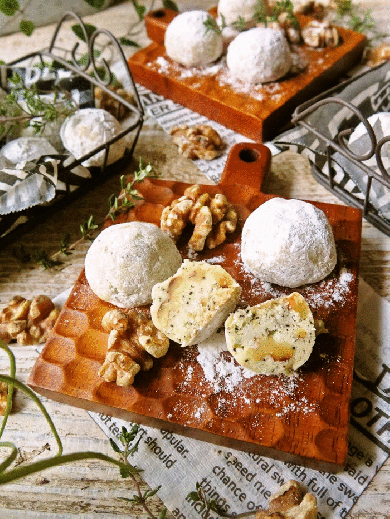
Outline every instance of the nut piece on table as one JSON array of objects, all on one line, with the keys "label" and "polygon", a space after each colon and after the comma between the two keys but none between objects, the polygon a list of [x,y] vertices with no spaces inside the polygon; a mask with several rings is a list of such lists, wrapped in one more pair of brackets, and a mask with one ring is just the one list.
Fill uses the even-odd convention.
[{"label": "nut piece on table", "polygon": [[2,311],[0,315],[0,338],[7,343],[14,341],[21,345],[38,344],[45,342],[59,315],[59,310],[55,308],[54,304],[48,296],[40,295],[35,297],[31,301],[19,296],[15,296]]},{"label": "nut piece on table", "polygon": [[367,64],[372,67],[376,66],[390,59],[390,44],[383,44],[379,46],[368,50],[367,59],[368,59]]},{"label": "nut piece on table", "polygon": [[109,332],[108,349],[104,362],[98,374],[107,382],[116,382],[117,385],[127,387],[133,384],[135,375],[141,370],[148,371],[153,365],[153,358],[159,358],[167,353],[169,346],[169,339],[155,327],[151,319],[144,314],[135,310],[126,311],[117,309],[111,309],[103,316],[102,323],[103,328]]},{"label": "nut piece on table", "polygon": [[315,20],[313,20],[306,25],[302,31],[302,37],[306,45],[313,47],[319,48],[326,47],[337,47],[340,43],[340,36],[337,27],[333,26],[327,21],[322,22]]},{"label": "nut piece on table", "polygon": [[107,382],[115,382],[120,386],[127,387],[133,384],[135,375],[141,370],[140,366],[127,354],[116,351],[109,351],[106,356],[105,361],[98,374]]},{"label": "nut piece on table", "polygon": [[269,506],[268,510],[257,512],[256,519],[316,519],[317,515],[317,498],[312,494],[308,493],[304,495],[297,481],[291,480],[282,486],[279,491],[272,495],[269,501]]},{"label": "nut piece on table", "polygon": [[[130,110],[111,95],[100,87],[95,87],[95,102],[96,108],[100,108],[105,110],[113,116],[119,121],[125,118],[128,114]],[[124,89],[119,85],[117,86],[111,86],[107,87],[110,91],[115,93],[121,97],[130,104],[135,106],[135,101],[133,95]]]},{"label": "nut piece on table", "polygon": [[8,395],[8,384],[4,383],[5,382],[0,382],[0,415],[4,415],[6,410]]},{"label": "nut piece on table", "polygon": [[190,127],[187,125],[180,125],[172,127],[170,131],[174,143],[178,146],[178,151],[185,157],[194,160],[199,159],[212,160],[221,155],[226,147],[219,134],[210,126],[205,124],[201,124]]},{"label": "nut piece on table", "polygon": [[201,189],[199,185],[193,185],[186,189],[183,196],[178,199],[173,201],[171,205],[165,208],[162,213],[160,225],[162,230],[168,234],[175,242],[178,240],[187,224],[189,223],[194,225],[194,230],[188,244],[190,248],[196,251],[202,251],[205,246],[211,250],[226,240],[226,234],[234,232],[237,225],[237,214],[234,208],[222,194],[216,194],[212,199],[208,193],[201,193]]}]

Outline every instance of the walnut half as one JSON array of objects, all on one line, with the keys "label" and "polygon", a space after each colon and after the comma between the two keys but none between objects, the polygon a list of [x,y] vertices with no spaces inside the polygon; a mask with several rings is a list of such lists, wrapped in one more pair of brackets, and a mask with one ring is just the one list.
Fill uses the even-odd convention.
[{"label": "walnut half", "polygon": [[0,415],[4,415],[7,406],[8,394],[8,384],[4,383],[5,382],[0,382]]},{"label": "walnut half", "polygon": [[326,47],[337,47],[340,43],[340,36],[337,27],[333,26],[327,21],[322,21],[313,20],[307,24],[302,31],[302,37],[306,45],[313,47],[319,48]]},{"label": "walnut half", "polygon": [[7,344],[14,341],[21,345],[40,344],[45,342],[58,317],[59,311],[49,297],[44,295],[40,295],[28,300],[20,296],[14,296],[0,314],[0,338]]},{"label": "walnut half", "polygon": [[180,125],[172,127],[170,131],[174,143],[178,146],[178,151],[185,157],[194,160],[198,159],[213,160],[222,154],[226,147],[226,146],[218,133],[211,126],[204,124],[200,124],[191,127],[187,125]]},{"label": "walnut half", "polygon": [[153,358],[159,358],[167,353],[169,346],[169,339],[155,327],[151,319],[143,313],[136,310],[127,310],[111,309],[103,316],[102,323],[103,329],[109,332],[108,349],[104,362],[98,374],[107,382],[115,382],[120,386],[127,387],[133,384],[135,375],[141,370],[149,370],[153,365]]},{"label": "walnut half", "polygon": [[206,247],[212,250],[226,240],[226,235],[235,231],[238,219],[236,211],[223,194],[216,194],[213,198],[207,193],[202,193],[199,185],[192,185],[185,190],[183,196],[176,200],[163,210],[160,223],[161,229],[165,232],[176,242],[179,238],[186,227],[187,223],[192,224],[194,228],[188,243],[189,248],[197,251],[201,251]]},{"label": "walnut half", "polygon": [[279,491],[272,495],[269,501],[269,506],[268,510],[260,511],[256,513],[256,519],[317,519],[317,498],[311,493],[304,494],[297,481],[291,480],[284,484]]}]

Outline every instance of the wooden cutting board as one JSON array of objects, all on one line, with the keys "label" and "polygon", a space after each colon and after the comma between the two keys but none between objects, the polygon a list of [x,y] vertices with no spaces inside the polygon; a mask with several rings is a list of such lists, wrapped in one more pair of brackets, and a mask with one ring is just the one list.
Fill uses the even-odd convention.
[{"label": "wooden cutting board", "polygon": [[[102,330],[101,320],[105,312],[113,307],[93,294],[82,271],[61,313],[59,318],[30,375],[29,384],[33,389],[49,398],[75,406],[155,427],[162,427],[178,433],[217,444],[289,460],[328,470],[343,466],[346,457],[349,408],[353,370],[358,271],[361,236],[361,214],[359,210],[345,206],[312,202],[325,212],[332,226],[337,246],[338,263],[334,271],[322,282],[295,289],[305,297],[315,317],[324,321],[329,333],[318,336],[310,359],[294,377],[257,375],[239,380],[232,390],[222,384],[218,387],[208,380],[198,358],[198,346],[183,348],[172,342],[166,356],[155,360],[152,370],[138,373],[133,386],[125,388],[104,381],[97,375],[106,355],[108,334]],[[261,144],[239,143],[231,149],[220,184],[216,186],[201,186],[209,194],[224,193],[236,209],[239,216],[238,228],[225,243],[210,251],[190,254],[192,260],[206,260],[222,265],[242,286],[241,306],[251,305],[294,291],[262,282],[244,271],[240,255],[240,236],[244,221],[253,210],[273,196],[260,193],[261,182],[268,168],[270,157],[269,150]],[[148,178],[138,187],[144,198],[133,209],[119,218],[118,222],[138,220],[158,224],[163,208],[182,195],[188,184]],[[178,242],[183,259],[189,257],[187,244]],[[229,352],[223,352],[224,361],[232,361]]]},{"label": "wooden cutting board", "polygon": [[[227,72],[226,64],[217,72],[207,75],[174,63],[165,53],[164,36],[166,28],[177,13],[168,9],[161,9],[148,14],[145,21],[148,35],[154,43],[140,50],[130,57],[128,64],[136,81],[155,92],[232,129],[241,134],[258,142],[263,142],[276,136],[290,119],[292,113],[297,106],[324,91],[360,60],[366,41],[365,35],[342,28],[338,28],[343,42],[335,48],[313,49],[305,45],[299,46],[299,52],[308,63],[306,70],[300,74],[288,76],[284,79],[248,90],[241,85],[230,84],[223,80]],[[306,25],[310,19],[304,16],[299,16],[301,27]]]}]

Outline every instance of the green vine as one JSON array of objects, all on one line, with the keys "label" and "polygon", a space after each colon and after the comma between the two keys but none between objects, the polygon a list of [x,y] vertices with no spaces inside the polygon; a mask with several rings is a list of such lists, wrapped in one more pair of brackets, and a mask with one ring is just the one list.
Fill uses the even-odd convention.
[{"label": "green vine", "polygon": [[41,472],[50,468],[82,460],[93,459],[104,461],[117,466],[122,478],[131,478],[137,490],[137,494],[130,498],[125,498],[125,500],[142,506],[151,519],[164,519],[166,512],[164,508],[158,518],[151,512],[147,502],[157,492],[159,488],[142,493],[136,477],[142,470],[130,463],[129,459],[138,449],[139,438],[133,446],[131,445],[138,435],[139,425],[134,425],[130,431],[123,427],[119,439],[123,447],[123,450],[114,442],[110,440],[111,445],[115,453],[119,455],[117,459],[99,452],[85,451],[63,454],[63,445],[52,419],[38,396],[27,386],[15,378],[16,364],[14,355],[6,343],[0,339],[0,348],[8,354],[10,365],[10,375],[0,375],[0,381],[8,385],[7,404],[1,426],[0,435],[1,440],[11,410],[14,388],[21,391],[34,401],[46,420],[57,444],[57,451],[55,455],[49,458],[12,468],[12,464],[16,459],[18,452],[16,445],[8,441],[0,441],[0,446],[11,451],[0,464],[0,485],[10,483],[35,473]]}]

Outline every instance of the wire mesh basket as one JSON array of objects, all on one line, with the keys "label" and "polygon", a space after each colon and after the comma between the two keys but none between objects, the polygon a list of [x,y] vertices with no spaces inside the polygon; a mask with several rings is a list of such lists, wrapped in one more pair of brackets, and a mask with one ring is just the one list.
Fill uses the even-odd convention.
[{"label": "wire mesh basket", "polygon": [[[97,29],[91,34],[90,27],[84,23],[78,15],[72,12],[66,12],[57,25],[50,43],[48,47],[32,53],[1,67],[1,80],[4,89],[10,86],[9,80],[16,72],[23,80],[26,87],[33,82],[45,93],[53,90],[53,85],[62,92],[76,100],[78,108],[97,107],[105,98],[105,105],[109,104],[111,113],[118,119],[121,114],[125,114],[119,133],[109,140],[94,148],[83,156],[75,158],[66,153],[56,156],[56,176],[45,175],[45,180],[54,184],[55,194],[50,202],[35,205],[14,211],[1,211],[4,206],[0,200],[0,246],[4,247],[21,234],[44,220],[49,213],[73,200],[123,168],[131,159],[143,125],[144,113],[135,83],[120,44],[110,32],[104,29]],[[108,160],[112,146],[122,138],[126,143],[126,148],[122,158],[110,165]],[[104,156],[99,164],[88,168],[89,173],[88,177],[75,174],[76,169],[97,154]],[[77,28],[78,37],[70,38],[69,31],[62,31],[64,24],[70,21],[74,23],[73,28]],[[114,88],[118,83],[118,71],[123,89]],[[37,161],[37,169],[41,168],[42,161]],[[0,185],[0,195],[7,197],[7,192],[1,193]],[[114,62],[115,73],[111,70]]]},{"label": "wire mesh basket", "polygon": [[[292,123],[297,127],[282,134],[274,142],[281,149],[293,149],[307,156],[310,160],[314,178],[343,201],[362,210],[364,218],[387,235],[390,235],[390,147],[385,145],[390,142],[390,135],[379,132],[377,126],[370,122],[375,114],[390,111],[390,61],[359,74],[301,105],[295,111],[292,117]],[[364,126],[364,134],[359,145],[348,140],[359,124]]]}]

